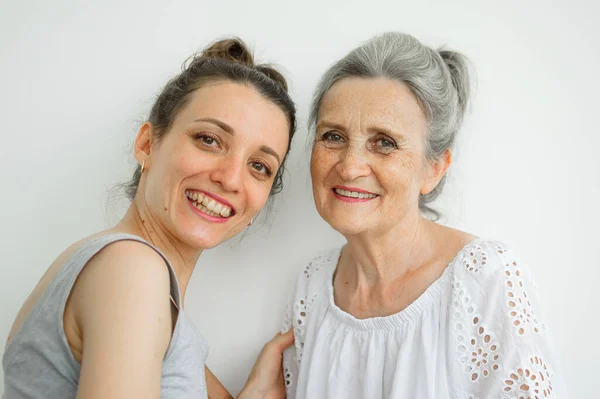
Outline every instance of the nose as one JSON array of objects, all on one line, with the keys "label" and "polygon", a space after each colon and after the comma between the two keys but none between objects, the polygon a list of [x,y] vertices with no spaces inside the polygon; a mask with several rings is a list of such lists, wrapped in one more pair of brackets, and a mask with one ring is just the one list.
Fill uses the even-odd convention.
[{"label": "nose", "polygon": [[242,186],[245,162],[239,158],[233,157],[223,157],[216,162],[215,165],[210,174],[211,180],[222,187],[224,191],[236,193],[240,191]]},{"label": "nose", "polygon": [[341,178],[347,181],[352,181],[358,178],[368,176],[371,172],[368,156],[360,146],[348,146],[345,150],[340,152],[340,159],[336,165],[336,169]]}]

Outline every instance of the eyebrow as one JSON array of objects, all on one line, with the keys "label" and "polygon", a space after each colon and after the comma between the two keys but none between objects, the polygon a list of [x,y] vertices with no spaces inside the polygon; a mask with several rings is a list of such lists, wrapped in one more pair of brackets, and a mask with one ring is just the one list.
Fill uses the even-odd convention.
[{"label": "eyebrow", "polygon": [[374,134],[378,134],[381,133],[396,139],[400,141],[401,142],[407,142],[406,138],[403,133],[399,131],[395,131],[386,127],[377,126],[373,126],[366,130],[369,132]]},{"label": "eyebrow", "polygon": [[327,127],[328,128],[332,128],[336,130],[345,131],[346,129],[344,125],[336,123],[327,121],[322,121],[317,124],[316,129]]},{"label": "eyebrow", "polygon": [[211,123],[215,125],[226,132],[232,135],[236,134],[235,133],[235,130],[229,125],[217,119],[208,117],[206,118],[202,118],[194,120],[194,122],[204,122]]},{"label": "eyebrow", "polygon": [[[234,135],[235,131],[232,127],[225,123],[217,119],[208,117],[206,118],[202,118],[194,120],[194,122],[204,122],[211,123],[219,127],[219,128],[232,135]],[[272,156],[277,160],[279,164],[281,164],[281,160],[279,156],[276,151],[269,147],[264,145],[260,147],[261,151]]]},{"label": "eyebrow", "polygon": [[281,163],[281,161],[279,156],[276,151],[269,147],[264,145],[260,147],[260,150],[265,153],[273,156],[273,158],[274,156],[280,165]]},{"label": "eyebrow", "polygon": [[[381,133],[400,140],[402,141],[406,141],[404,134],[400,131],[393,130],[389,128],[380,126],[371,126],[367,128],[367,132],[374,134]],[[346,127],[343,125],[338,123],[327,121],[323,121],[318,124],[317,125],[316,129],[325,128],[329,128],[341,131],[346,131]]]}]

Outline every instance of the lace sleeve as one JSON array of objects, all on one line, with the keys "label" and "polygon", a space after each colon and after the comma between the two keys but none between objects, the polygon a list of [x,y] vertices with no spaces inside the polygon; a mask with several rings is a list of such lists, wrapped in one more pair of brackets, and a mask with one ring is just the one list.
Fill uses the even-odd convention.
[{"label": "lace sleeve", "polygon": [[457,347],[463,389],[471,399],[513,398],[534,399],[568,398],[563,377],[558,370],[558,361],[555,356],[549,333],[543,323],[537,292],[531,274],[523,261],[502,244],[495,243],[488,245],[475,245],[469,252],[455,276],[453,306],[460,317],[456,319]]},{"label": "lace sleeve", "polygon": [[327,281],[330,269],[336,265],[340,252],[340,248],[334,248],[323,252],[312,258],[299,272],[294,290],[285,309],[282,331],[286,331],[293,327],[295,339],[294,345],[284,351],[283,364],[287,398],[292,399],[296,398],[299,378],[302,385],[303,380],[300,375],[301,363],[303,358],[304,342],[311,319],[314,315],[315,302],[319,293]]},{"label": "lace sleeve", "polygon": [[[286,386],[286,397],[289,399],[295,399],[296,395],[297,378],[299,369],[299,363],[297,359],[296,343],[284,351],[283,362],[284,381]],[[286,332],[293,327],[293,308],[292,304],[295,296],[292,295],[285,308],[283,321],[282,332]],[[296,336],[296,331],[294,331],[294,335]],[[296,341],[299,337],[295,337]]]}]

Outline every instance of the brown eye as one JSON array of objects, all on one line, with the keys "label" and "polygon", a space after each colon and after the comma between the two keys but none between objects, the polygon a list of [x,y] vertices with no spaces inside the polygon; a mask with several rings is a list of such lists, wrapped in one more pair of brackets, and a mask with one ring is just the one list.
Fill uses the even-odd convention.
[{"label": "brown eye", "polygon": [[199,133],[194,136],[195,140],[198,141],[205,146],[210,147],[218,147],[219,143],[219,142],[218,138],[206,133]]},{"label": "brown eye", "polygon": [[255,161],[251,163],[252,168],[258,172],[258,173],[263,174],[267,176],[271,176],[272,174],[271,170],[267,166],[260,162],[256,161]]}]

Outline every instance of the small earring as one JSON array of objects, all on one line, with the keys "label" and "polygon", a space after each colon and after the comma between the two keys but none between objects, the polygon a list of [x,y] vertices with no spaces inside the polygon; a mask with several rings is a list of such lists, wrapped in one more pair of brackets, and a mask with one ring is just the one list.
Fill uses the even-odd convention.
[{"label": "small earring", "polygon": [[143,173],[145,169],[145,160],[144,160],[141,166],[141,172],[143,175]]},{"label": "small earring", "polygon": [[248,226],[251,226],[253,223],[253,218],[252,218],[249,223]]}]

